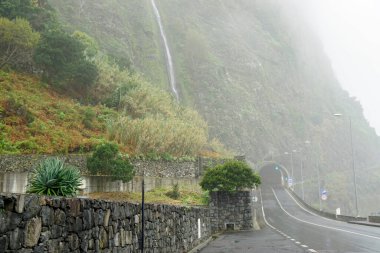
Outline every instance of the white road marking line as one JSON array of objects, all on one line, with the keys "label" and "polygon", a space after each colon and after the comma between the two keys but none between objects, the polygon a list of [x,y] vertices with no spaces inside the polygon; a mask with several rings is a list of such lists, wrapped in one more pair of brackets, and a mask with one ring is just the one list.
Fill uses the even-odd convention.
[{"label": "white road marking line", "polygon": [[[266,219],[265,213],[263,205],[261,190],[260,188],[260,196],[262,208],[263,218],[265,223],[270,227],[275,230],[277,230],[277,228],[276,228],[270,224],[268,222]],[[290,239],[292,237],[290,237],[285,234],[283,235]],[[292,240],[294,240],[293,238]]]},{"label": "white road marking line", "polygon": [[264,210],[262,198],[261,189],[260,190],[260,195],[262,207],[263,218],[265,223],[271,228],[275,230],[276,230],[276,228],[270,224],[269,223],[266,219],[266,216]]},{"label": "white road marking line", "polygon": [[302,244],[298,241],[294,242],[297,244]]},{"label": "white road marking line", "polygon": [[278,198],[273,188],[272,189],[273,193],[280,207],[288,216],[292,217],[292,218],[304,223],[320,227],[338,231],[347,233],[357,235],[374,239],[380,240],[380,237],[373,236],[359,233],[346,230],[328,226],[326,226],[310,222],[300,219],[292,215],[285,210]]},{"label": "white road marking line", "polygon": [[289,240],[294,241],[296,240],[292,238],[292,239]]},{"label": "white road marking line", "polygon": [[326,218],[326,217],[321,216],[308,210],[301,205],[291,194],[288,190],[289,189],[285,189],[285,190],[287,193],[294,201],[299,207],[308,213],[314,216],[319,217],[326,220],[330,222],[333,221],[340,223],[342,223],[342,221],[335,220]]},{"label": "white road marking line", "polygon": [[313,253],[317,253],[318,252],[313,249],[309,249],[308,251]]},{"label": "white road marking line", "polygon": [[301,245],[301,247],[305,248],[309,248],[308,247],[307,245]]}]

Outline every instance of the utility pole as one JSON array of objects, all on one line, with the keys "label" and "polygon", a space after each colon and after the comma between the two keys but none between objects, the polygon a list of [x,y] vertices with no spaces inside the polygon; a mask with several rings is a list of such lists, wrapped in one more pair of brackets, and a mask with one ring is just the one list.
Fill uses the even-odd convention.
[{"label": "utility pole", "polygon": [[294,171],[293,158],[293,154],[294,150],[293,149],[290,153],[291,157],[291,176],[294,184]]},{"label": "utility pole", "polygon": [[350,116],[349,118],[350,136],[351,155],[352,161],[353,178],[354,184],[355,199],[355,203],[356,217],[358,217],[359,216],[358,203],[357,187],[356,178],[355,164],[354,153],[353,143],[352,128],[352,121]]},{"label": "utility pole", "polygon": [[302,197],[303,201],[305,201],[304,188],[304,184],[303,169],[303,161],[301,157],[301,181]]},{"label": "utility pole", "polygon": [[320,175],[320,171],[319,160],[317,166],[317,170],[318,186],[318,192],[319,206],[319,210],[322,211],[321,193],[321,186]]},{"label": "utility pole", "polygon": [[[357,184],[356,179],[355,162],[355,158],[353,142],[352,125],[352,120],[350,116],[346,116],[348,118],[349,122],[349,129],[350,139],[351,157],[351,163],[353,174],[354,193],[355,205],[355,216],[358,217],[359,215],[358,203]],[[339,117],[345,116],[340,113],[336,113],[332,115],[334,116]]]}]

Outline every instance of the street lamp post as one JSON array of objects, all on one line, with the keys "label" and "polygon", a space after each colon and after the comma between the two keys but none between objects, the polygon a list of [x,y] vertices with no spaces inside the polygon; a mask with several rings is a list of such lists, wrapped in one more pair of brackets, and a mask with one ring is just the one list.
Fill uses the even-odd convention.
[{"label": "street lamp post", "polygon": [[304,186],[304,178],[303,173],[304,165],[304,161],[307,161],[307,155],[308,153],[307,148],[308,146],[311,142],[309,140],[305,140],[304,142],[305,146],[303,159],[301,159],[301,172],[302,188],[302,196],[304,201],[305,201]]},{"label": "street lamp post", "polygon": [[[285,155],[289,155],[290,154],[291,170],[291,177],[293,184],[294,182],[294,168],[293,157],[293,153],[298,152],[295,150],[290,151],[292,152],[284,152]],[[291,186],[292,190],[294,190],[293,185]]]},{"label": "street lamp post", "polygon": [[293,157],[293,153],[298,152],[295,150],[291,150],[293,151],[289,153],[291,153],[291,166],[292,174],[292,178],[294,178],[293,174],[294,170],[294,164]]},{"label": "street lamp post", "polygon": [[[353,141],[352,128],[352,121],[350,116],[348,116],[349,122],[350,143],[351,153],[351,160],[353,175],[354,186],[355,200],[355,205],[356,217],[358,217],[359,216],[358,203],[357,187],[356,178],[355,164],[354,153]],[[338,113],[334,113],[336,114],[332,114],[336,117],[341,117],[345,115]]]},{"label": "street lamp post", "polygon": [[317,169],[318,185],[318,192],[319,206],[319,210],[322,211],[322,207],[321,194],[321,187],[320,174],[320,170],[319,161],[317,165]]},{"label": "street lamp post", "polygon": [[303,160],[301,156],[301,184],[302,196],[302,200],[305,201],[304,187],[304,183],[303,170]]}]

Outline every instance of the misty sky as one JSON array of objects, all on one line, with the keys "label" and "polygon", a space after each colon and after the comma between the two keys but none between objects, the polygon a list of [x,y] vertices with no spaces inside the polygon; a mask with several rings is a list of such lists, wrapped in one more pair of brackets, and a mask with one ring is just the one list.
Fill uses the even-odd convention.
[{"label": "misty sky", "polygon": [[333,68],[343,88],[349,92],[351,96],[357,97],[364,109],[364,113],[370,124],[380,135],[380,0],[309,0],[310,16],[318,31],[326,52],[331,60]]}]

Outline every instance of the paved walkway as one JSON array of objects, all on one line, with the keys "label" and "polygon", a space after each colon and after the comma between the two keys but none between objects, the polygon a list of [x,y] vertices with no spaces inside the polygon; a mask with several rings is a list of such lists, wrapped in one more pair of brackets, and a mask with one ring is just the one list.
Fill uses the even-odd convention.
[{"label": "paved walkway", "polygon": [[267,227],[259,231],[235,232],[231,232],[220,235],[217,239],[213,241],[207,246],[200,251],[200,253],[291,253],[299,253],[308,252],[303,249],[289,241],[279,234]]}]

